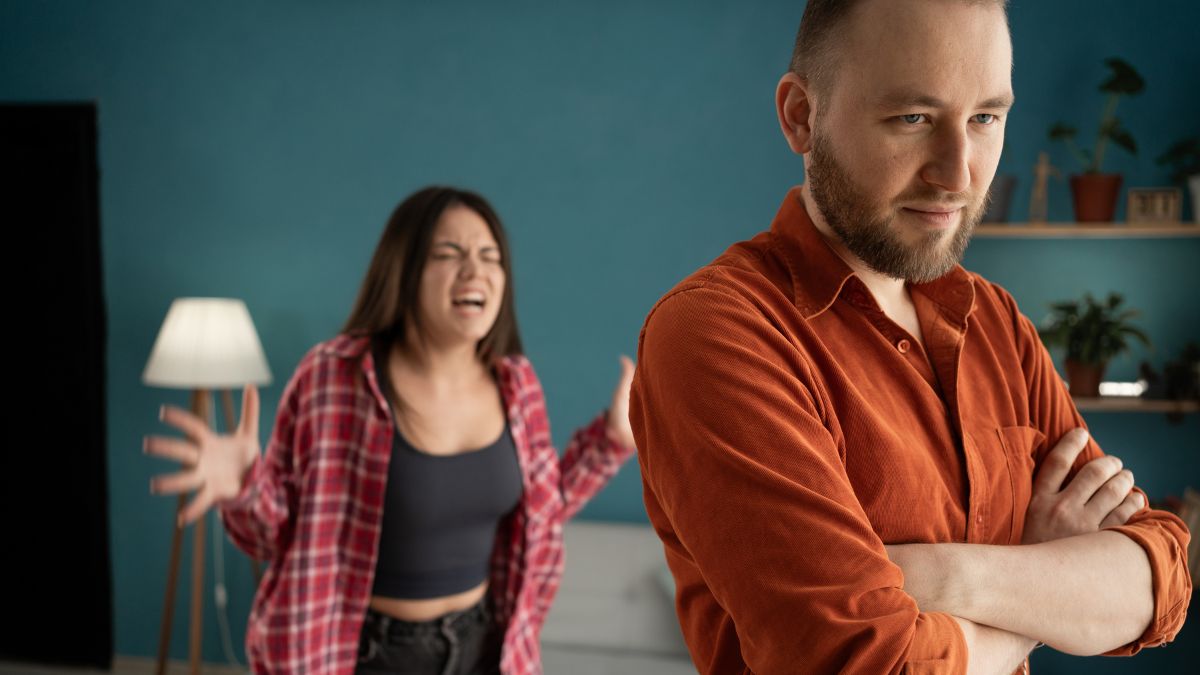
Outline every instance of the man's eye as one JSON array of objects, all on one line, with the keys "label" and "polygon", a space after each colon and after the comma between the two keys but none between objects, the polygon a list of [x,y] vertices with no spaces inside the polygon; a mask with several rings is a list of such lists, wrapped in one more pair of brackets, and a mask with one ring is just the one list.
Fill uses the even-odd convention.
[{"label": "man's eye", "polygon": [[920,122],[924,116],[923,114],[908,114],[900,117],[901,120],[908,124],[914,125]]},{"label": "man's eye", "polygon": [[992,124],[998,119],[996,115],[992,114],[977,114],[975,117],[976,121],[981,124],[988,125]]}]

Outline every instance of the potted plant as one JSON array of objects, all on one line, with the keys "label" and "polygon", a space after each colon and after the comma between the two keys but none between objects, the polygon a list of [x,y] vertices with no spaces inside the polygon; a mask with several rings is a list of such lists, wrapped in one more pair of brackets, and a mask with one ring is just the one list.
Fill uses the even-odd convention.
[{"label": "potted plant", "polygon": [[1169,167],[1172,172],[1171,181],[1176,184],[1187,184],[1191,195],[1193,220],[1200,223],[1200,137],[1189,137],[1178,141],[1156,159],[1158,165]]},{"label": "potted plant", "polygon": [[1115,115],[1117,104],[1122,96],[1136,95],[1144,89],[1144,81],[1132,66],[1120,58],[1110,58],[1106,62],[1111,71],[1110,76],[1100,85],[1099,90],[1107,95],[1093,151],[1081,147],[1074,141],[1078,130],[1059,121],[1049,129],[1049,139],[1064,141],[1071,152],[1083,164],[1084,174],[1070,176],[1076,218],[1080,222],[1107,222],[1112,221],[1122,181],[1121,175],[1101,173],[1106,147],[1109,141],[1135,155],[1137,151],[1135,140]]},{"label": "potted plant", "polygon": [[1134,338],[1149,346],[1149,339],[1143,331],[1132,324],[1130,320],[1139,315],[1138,310],[1122,308],[1123,296],[1111,292],[1105,302],[1098,302],[1089,294],[1085,294],[1082,301],[1068,301],[1053,303],[1049,325],[1039,331],[1046,346],[1065,346],[1067,378],[1071,395],[1078,397],[1094,397],[1099,395],[1099,385],[1108,362],[1129,349],[1129,338]]}]

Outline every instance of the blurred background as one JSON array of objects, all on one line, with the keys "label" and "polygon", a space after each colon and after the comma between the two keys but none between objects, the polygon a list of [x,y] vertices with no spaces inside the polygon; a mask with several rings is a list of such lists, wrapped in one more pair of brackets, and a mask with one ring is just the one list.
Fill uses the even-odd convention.
[{"label": "blurred background", "polygon": [[[4,481],[37,486],[38,503],[6,497],[3,516],[12,529],[7,561],[22,597],[40,610],[21,609],[24,626],[63,641],[82,639],[132,662],[156,654],[175,502],[148,494],[149,478],[168,466],[140,453],[142,435],[166,430],[156,420],[160,402],[187,406],[187,392],[148,388],[139,378],[171,300],[183,296],[223,296],[246,301],[275,379],[262,392],[265,439],[283,386],[306,349],[336,333],[349,310],[386,218],[402,197],[427,184],[446,183],[478,190],[495,204],[513,239],[516,295],[525,346],[543,381],[558,444],[605,406],[618,376],[618,354],[635,354],[641,321],[662,292],[735,242],[767,228],[787,189],[803,180],[801,163],[780,138],[773,103],[774,86],[788,63],[803,3],[775,1],[439,2],[373,0],[0,2],[0,97],[10,143],[19,128],[8,114],[38,103],[80,110],[94,142],[97,210],[87,233],[27,216],[8,222],[10,293],[26,319],[15,364],[18,382],[50,380],[48,392],[20,398],[15,423],[30,433],[9,440]],[[1137,155],[1110,147],[1104,169],[1124,175],[1115,220],[1125,220],[1127,187],[1182,187],[1182,219],[1193,222],[1195,206],[1169,166],[1154,161],[1179,140],[1200,134],[1200,5],[1191,0],[1059,2],[1011,1],[1015,98],[998,173],[1016,178],[1007,220],[1027,221],[1039,152],[1066,175],[1082,169],[1063,145],[1046,137],[1052,123],[1067,121],[1089,145],[1100,122],[1107,57],[1122,57],[1145,78],[1144,92],[1121,100],[1117,114],[1137,143]],[[1135,381],[1141,360],[1159,368],[1200,336],[1200,238],[979,238],[963,264],[1006,287],[1036,323],[1054,301],[1121,292],[1153,343],[1111,363],[1106,379]],[[1163,413],[1087,412],[1088,424],[1106,451],[1120,455],[1152,499],[1162,500],[1200,485],[1200,414],[1172,422]],[[223,551],[229,647],[210,593],[204,611],[204,661],[218,665],[239,660],[254,583],[248,559],[228,544]],[[1033,663],[1040,673],[1180,672],[1200,661],[1200,632],[1193,617],[1175,644],[1127,660],[1070,658],[1039,649]],[[649,541],[637,467],[632,461],[579,517],[599,532]],[[571,649],[592,655],[621,646],[575,644],[589,631],[555,627],[553,615],[546,641],[562,637],[552,672],[574,672]],[[185,542],[170,656],[187,659],[188,546]],[[1048,180],[1048,220],[1075,220],[1066,180]],[[676,643],[636,648],[678,658],[624,666],[624,673],[689,666]],[[54,364],[75,349],[95,352],[90,372]],[[570,543],[571,566],[607,547]],[[647,587],[660,614],[671,619],[666,589]],[[586,594],[562,621],[587,619]],[[79,597],[99,608],[80,625]],[[9,154],[8,177],[28,169]],[[33,657],[7,645],[0,656]],[[76,276],[82,292],[59,284]]]}]

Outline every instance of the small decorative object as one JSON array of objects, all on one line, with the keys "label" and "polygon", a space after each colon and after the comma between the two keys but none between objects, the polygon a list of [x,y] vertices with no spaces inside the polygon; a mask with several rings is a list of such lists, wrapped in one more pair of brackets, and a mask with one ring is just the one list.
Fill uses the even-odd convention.
[{"label": "small decorative object", "polygon": [[1102,174],[1101,169],[1108,140],[1136,156],[1136,142],[1130,133],[1121,126],[1115,112],[1120,97],[1136,95],[1144,89],[1144,81],[1132,66],[1119,58],[1110,58],[1106,62],[1111,71],[1110,76],[1100,85],[1099,90],[1108,95],[1102,114],[1094,150],[1083,149],[1075,143],[1076,129],[1061,122],[1054,124],[1049,131],[1050,140],[1063,140],[1071,152],[1084,166],[1083,175],[1071,175],[1070,180],[1074,201],[1076,220],[1080,222],[1110,222],[1113,217],[1122,179],[1119,174]]},{"label": "small decorative object", "polygon": [[989,189],[988,206],[981,222],[988,223],[1002,223],[1008,220],[1009,205],[1016,181],[1015,175],[995,175]]},{"label": "small decorative object", "polygon": [[1172,174],[1171,178],[1172,182],[1178,185],[1187,184],[1191,194],[1192,214],[1193,222],[1200,223],[1200,137],[1188,137],[1177,142],[1156,159],[1158,165],[1170,167]]},{"label": "small decorative object", "polygon": [[[1197,532],[1200,528],[1200,493],[1190,487],[1186,487],[1178,513],[1191,533]],[[1188,547],[1188,558],[1193,587],[1200,585],[1200,537],[1193,536]]]},{"label": "small decorative object", "polygon": [[1180,222],[1182,194],[1178,188],[1132,188],[1128,191],[1127,206],[1127,221],[1131,224],[1143,223],[1158,224],[1170,222],[1176,223]]},{"label": "small decorative object", "polygon": [[1029,219],[1030,223],[1045,223],[1048,215],[1048,182],[1051,177],[1061,178],[1061,172],[1055,167],[1051,165],[1048,153],[1039,151],[1038,161],[1034,168],[1034,182],[1031,194]]},{"label": "small decorative object", "polygon": [[1053,303],[1049,325],[1039,331],[1047,346],[1066,346],[1066,369],[1070,392],[1074,397],[1095,397],[1099,395],[1099,385],[1108,362],[1129,349],[1129,338],[1135,338],[1147,346],[1151,344],[1145,333],[1130,322],[1139,314],[1138,310],[1122,308],[1123,298],[1119,293],[1110,293],[1105,302],[1099,303],[1089,294],[1084,295],[1082,301],[1066,301]]},{"label": "small decorative object", "polygon": [[[1155,371],[1148,362],[1143,361],[1140,367],[1140,375],[1147,383],[1146,398],[1180,401],[1191,401],[1200,400],[1200,344],[1190,341],[1184,348],[1177,359],[1164,364],[1162,373]],[[1175,424],[1183,421],[1183,413],[1168,413],[1168,420]]]}]

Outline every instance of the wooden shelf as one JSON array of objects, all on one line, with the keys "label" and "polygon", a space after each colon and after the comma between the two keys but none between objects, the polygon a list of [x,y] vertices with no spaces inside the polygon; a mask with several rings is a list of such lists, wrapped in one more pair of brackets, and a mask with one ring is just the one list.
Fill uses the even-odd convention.
[{"label": "wooden shelf", "polygon": [[1191,238],[1200,237],[1200,226],[1193,223],[1181,223],[1150,225],[1133,225],[1124,222],[1110,223],[1057,223],[996,223],[982,224],[976,227],[974,237],[979,238],[1174,238]]},{"label": "wooden shelf", "polygon": [[1122,412],[1145,413],[1195,413],[1200,412],[1200,401],[1180,401],[1145,399],[1134,397],[1113,397],[1079,398],[1074,399],[1077,409],[1083,412]]}]

